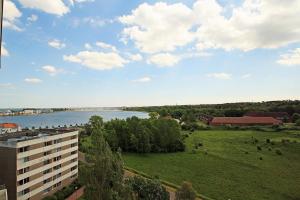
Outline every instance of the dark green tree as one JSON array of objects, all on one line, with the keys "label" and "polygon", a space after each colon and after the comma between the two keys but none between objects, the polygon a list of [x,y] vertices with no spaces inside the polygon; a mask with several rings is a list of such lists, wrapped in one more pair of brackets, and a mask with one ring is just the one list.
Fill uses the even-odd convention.
[{"label": "dark green tree", "polygon": [[123,164],[120,152],[113,153],[104,138],[103,121],[101,117],[92,116],[89,122],[91,126],[92,135],[91,133],[92,143],[91,148],[87,152],[87,156],[90,164],[82,168],[81,169],[81,182],[86,186],[85,193],[85,197],[90,200],[97,200],[101,199],[110,200],[124,199],[123,196],[123,182],[122,184],[123,176]]},{"label": "dark green tree", "polygon": [[162,185],[159,180],[153,180],[142,178],[143,177],[133,176],[135,177],[128,178],[125,182],[132,190],[135,194],[136,198],[136,200],[169,200],[169,194],[166,190]]}]

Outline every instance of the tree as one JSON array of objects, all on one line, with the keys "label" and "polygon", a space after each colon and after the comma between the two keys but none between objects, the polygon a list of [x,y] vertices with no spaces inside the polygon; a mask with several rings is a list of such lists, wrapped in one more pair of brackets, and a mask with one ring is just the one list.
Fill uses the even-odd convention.
[{"label": "tree", "polygon": [[299,118],[296,122],[296,126],[300,126],[300,120]]},{"label": "tree", "polygon": [[87,156],[90,162],[90,164],[86,166],[81,169],[81,182],[86,186],[85,193],[85,198],[92,200],[97,200],[101,199],[110,200],[123,199],[123,183],[122,185],[123,177],[123,164],[120,152],[113,153],[104,138],[103,121],[101,117],[92,116],[89,122],[91,126],[91,132],[92,144],[90,149],[88,149]]},{"label": "tree", "polygon": [[153,120],[158,118],[159,116],[160,115],[156,112],[150,112],[149,115],[150,119],[152,119]]},{"label": "tree", "polygon": [[183,182],[180,188],[176,191],[176,195],[175,199],[178,200],[195,200],[196,198],[196,193],[193,188],[191,183],[187,182]]},{"label": "tree", "polygon": [[300,119],[300,114],[298,113],[294,113],[292,116],[292,120],[295,124],[297,120]]},{"label": "tree", "polygon": [[130,187],[135,194],[136,198],[136,200],[169,200],[169,194],[166,190],[162,185],[159,180],[154,180],[142,178],[142,177],[135,176],[127,179],[126,179],[125,183]]}]

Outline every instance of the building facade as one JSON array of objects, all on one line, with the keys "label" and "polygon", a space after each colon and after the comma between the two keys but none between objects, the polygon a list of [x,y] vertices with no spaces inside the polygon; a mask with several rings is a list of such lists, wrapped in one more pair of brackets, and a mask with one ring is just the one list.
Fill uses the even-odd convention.
[{"label": "building facade", "polygon": [[66,130],[58,129],[56,130],[39,130],[15,133],[13,134],[5,134],[0,136],[0,184],[5,184],[7,191],[9,200],[39,200],[54,194],[57,191],[70,184],[77,178],[78,170],[78,130]]}]

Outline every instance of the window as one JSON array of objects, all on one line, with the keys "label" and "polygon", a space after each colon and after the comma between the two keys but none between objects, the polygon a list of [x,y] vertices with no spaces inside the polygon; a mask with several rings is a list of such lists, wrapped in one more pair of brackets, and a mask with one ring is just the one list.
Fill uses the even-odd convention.
[{"label": "window", "polygon": [[22,196],[30,192],[30,190],[31,189],[27,188],[23,190],[19,193],[19,196]]},{"label": "window", "polygon": [[56,157],[52,160],[57,161],[61,160],[61,156],[58,156]]},{"label": "window", "polygon": [[44,184],[48,183],[52,181],[51,178],[49,178],[43,181]]},{"label": "window", "polygon": [[29,151],[29,146],[24,147],[19,148],[19,151],[18,149],[19,153],[20,153],[24,152]]},{"label": "window", "polygon": [[55,170],[57,170],[61,168],[61,164],[58,165],[52,168]]},{"label": "window", "polygon": [[51,169],[46,169],[48,170],[44,170],[43,174],[47,174],[51,172]]},{"label": "window", "polygon": [[58,187],[61,186],[62,182],[61,184],[61,181],[59,182],[55,184],[54,183],[54,187]]},{"label": "window", "polygon": [[56,139],[58,140],[54,140],[53,143],[56,144],[63,142],[62,141],[62,139]]},{"label": "window", "polygon": [[77,143],[73,143],[72,145],[71,143],[71,147],[73,147],[77,146]]},{"label": "window", "polygon": [[75,158],[70,161],[72,162],[76,162],[78,160]]},{"label": "window", "polygon": [[24,157],[23,160],[23,162],[28,162],[29,161],[29,157]]},{"label": "window", "polygon": [[28,172],[29,171],[29,167],[27,167],[19,170],[19,174],[23,174]]},{"label": "window", "polygon": [[59,147],[55,149],[55,152],[58,152],[62,150],[62,149],[63,148]]},{"label": "window", "polygon": [[71,171],[73,171],[77,169],[77,165],[73,167],[72,166]]},{"label": "window", "polygon": [[57,173],[54,177],[53,175],[53,180],[57,179],[57,178],[61,177],[62,174],[60,172],[58,175]]},{"label": "window", "polygon": [[52,152],[50,151],[46,151],[48,152],[44,152],[44,156],[50,155]]},{"label": "window", "polygon": [[29,182],[29,177],[26,178],[19,181],[19,185],[21,185],[25,184]]},{"label": "window", "polygon": [[49,142],[45,142],[44,145],[44,146],[48,146],[52,145],[52,141],[47,141]]},{"label": "window", "polygon": [[44,163],[44,165],[47,165],[51,163],[51,161],[49,160],[45,160]]},{"label": "window", "polygon": [[73,151],[72,150],[71,155],[73,155],[77,153],[77,151]]}]

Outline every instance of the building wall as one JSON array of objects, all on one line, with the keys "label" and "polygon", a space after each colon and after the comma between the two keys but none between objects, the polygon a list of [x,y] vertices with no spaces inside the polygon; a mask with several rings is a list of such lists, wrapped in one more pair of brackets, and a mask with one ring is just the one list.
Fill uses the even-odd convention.
[{"label": "building wall", "polygon": [[9,200],[10,199],[16,199],[16,158],[17,150],[14,148],[12,148],[0,147],[0,184],[4,184],[6,186]]},{"label": "building wall", "polygon": [[[6,162],[9,160],[14,160],[14,169],[12,169],[11,176],[15,177],[12,181],[11,185],[6,187],[10,188],[14,186],[15,190],[11,189],[11,193],[15,193],[9,196],[9,200],[26,200],[29,198],[39,200],[47,196],[51,195],[77,178],[78,170],[78,131],[67,133],[41,137],[16,143],[14,148],[3,147],[4,150],[10,149],[14,149],[11,154],[15,157],[12,159],[7,157],[2,159]],[[0,156],[5,154],[0,151]],[[5,175],[4,174],[0,174],[0,178]]]}]

